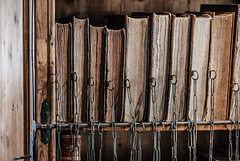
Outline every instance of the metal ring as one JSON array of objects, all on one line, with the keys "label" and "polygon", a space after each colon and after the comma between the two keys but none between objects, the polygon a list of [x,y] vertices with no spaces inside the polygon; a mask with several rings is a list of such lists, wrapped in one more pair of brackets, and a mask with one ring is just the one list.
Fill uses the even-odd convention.
[{"label": "metal ring", "polygon": [[[213,80],[217,77],[217,74],[215,70],[211,70],[209,73],[209,78]],[[214,76],[212,76],[212,73],[214,73]]]},{"label": "metal ring", "polygon": [[173,74],[174,75],[170,75],[171,84],[175,85],[177,82],[177,76]]},{"label": "metal ring", "polygon": [[140,121],[140,125],[142,125],[143,129],[141,131],[135,130],[139,133],[141,133],[145,131],[145,125],[141,122]]},{"label": "metal ring", "polygon": [[[197,71],[195,70],[193,70],[191,74],[191,78],[194,80],[198,80],[199,79],[199,75]],[[194,76],[196,73],[196,78],[194,78]]]},{"label": "metal ring", "polygon": [[88,131],[87,133],[84,127],[83,129],[83,131],[86,135],[90,135],[90,133]]},{"label": "metal ring", "polygon": [[[115,87],[113,81],[111,80],[107,82],[107,88],[109,91],[113,91]],[[110,86],[110,84],[111,84],[111,85]],[[111,88],[110,89],[110,87],[111,87]]]},{"label": "metal ring", "polygon": [[101,122],[99,122],[98,127],[98,131],[99,135],[102,135],[103,133],[103,128],[101,126],[100,128]]},{"label": "metal ring", "polygon": [[151,79],[150,77],[150,82],[152,87],[155,87],[156,85],[156,81],[154,77],[152,77]]},{"label": "metal ring", "polygon": [[[233,90],[233,91],[238,92],[239,91],[239,87],[238,83],[234,83],[232,84]],[[237,87],[236,88],[236,86],[237,86]]]},{"label": "metal ring", "polygon": [[94,85],[94,79],[95,78],[91,77],[89,79],[89,85],[92,86]]},{"label": "metal ring", "polygon": [[125,83],[126,88],[130,88],[131,86],[130,80],[128,78],[127,80],[126,78]]}]

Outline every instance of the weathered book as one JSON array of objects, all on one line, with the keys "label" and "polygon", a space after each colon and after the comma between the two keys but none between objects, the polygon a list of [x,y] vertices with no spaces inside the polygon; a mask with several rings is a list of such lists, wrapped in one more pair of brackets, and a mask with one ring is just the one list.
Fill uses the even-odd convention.
[{"label": "weathered book", "polygon": [[[115,122],[120,122],[121,118],[123,99],[124,73],[123,75],[124,61],[124,46],[125,30],[123,29],[115,30],[106,28],[106,38],[105,65],[106,63],[105,70],[105,82],[112,81],[114,84],[113,95],[114,93],[114,100],[115,101],[111,102],[111,96],[110,91],[105,88],[106,97],[105,110],[105,121],[108,122],[112,122],[111,105],[111,103],[114,103],[115,117]],[[113,84],[109,83],[109,89],[111,89]]]},{"label": "weathered book", "polygon": [[[190,32],[190,16],[185,14],[178,14],[176,15],[172,15],[171,48],[171,52],[170,75],[174,75],[177,77],[176,92],[176,117],[177,121],[181,121],[185,120],[186,113],[186,109],[187,101],[186,103],[187,95],[187,91],[188,69],[189,48]],[[171,121],[172,120],[173,112],[173,94],[171,80],[169,80],[169,93],[168,106],[167,121]]]},{"label": "weathered book", "polygon": [[[105,38],[104,31],[104,27],[100,27],[92,26],[90,24],[90,31],[91,51],[89,56],[90,70],[90,76],[93,77],[94,81],[94,121],[97,122],[102,122],[103,120],[104,102],[103,104],[104,98],[104,71],[105,63],[104,58],[105,60],[104,45],[104,36]],[[90,117],[92,116],[91,109],[91,105],[88,112]]]},{"label": "weathered book", "polygon": [[[228,117],[229,98],[230,94],[231,69],[232,63],[232,40],[234,25],[234,14],[226,13],[220,14],[222,13],[216,13],[213,20],[212,41],[209,62],[209,70],[215,70],[217,75],[216,79],[214,81],[214,120],[226,120]],[[207,106],[206,109],[207,110],[206,117],[206,121],[210,121],[211,107],[211,83],[209,78],[208,80]]]},{"label": "weathered book", "polygon": [[[133,109],[135,112],[136,121],[144,121],[144,113],[146,114],[145,110],[146,104],[146,96],[148,80],[147,76],[148,56],[148,18],[133,18],[126,15],[120,15],[118,16],[110,16],[108,19],[108,25],[110,28],[115,27],[121,28],[125,28],[126,32],[125,60],[125,65],[124,69],[125,79],[129,79],[131,86],[131,93],[132,97]],[[125,85],[124,88],[124,100],[122,112],[122,122],[130,122],[132,121],[130,105],[128,95],[128,91]]]},{"label": "weathered book", "polygon": [[[240,61],[240,42],[239,44],[240,36],[240,28],[239,24],[240,22],[240,5],[236,4],[232,4],[230,5],[201,5],[201,10],[203,11],[222,12],[233,12],[235,13],[234,26],[233,42],[232,57],[233,60],[232,69],[231,84],[236,83],[240,84],[240,73],[239,75],[240,69],[240,65],[239,67]],[[235,111],[234,107],[235,103],[235,98],[234,93],[231,89],[230,92],[230,101],[229,108],[227,109],[231,110],[227,113],[229,117],[227,117],[231,120],[234,120],[235,118]]]},{"label": "weathered book", "polygon": [[[150,34],[150,40],[149,44],[150,54],[150,58],[149,66],[150,64],[149,73],[150,78],[155,78],[156,84],[155,90],[156,92],[156,120],[159,121],[163,121],[166,117],[167,109],[168,89],[169,62],[170,56],[170,32],[171,18],[171,14],[169,13],[133,13],[132,16],[137,17],[144,17],[149,16],[149,21],[151,33]],[[149,83],[148,94],[149,92],[148,99],[148,116],[147,120],[150,122],[154,121],[153,120],[153,109],[152,94],[151,83]]]},{"label": "weathered book", "polygon": [[[72,49],[73,49],[71,61],[72,63],[71,69],[73,73],[76,73],[77,77],[77,88],[74,82],[73,83],[75,92],[78,92],[78,105],[77,109],[79,114],[79,121],[82,122],[86,122],[87,120],[87,94],[88,74],[88,52],[89,46],[88,41],[89,41],[88,37],[89,27],[89,20],[87,19],[81,19],[74,17],[72,19],[73,29],[73,33],[72,31],[73,36],[72,45]],[[76,107],[75,109],[76,102],[73,102],[74,112],[75,114],[76,112]],[[76,115],[74,115],[74,120],[76,120]]]},{"label": "weathered book", "polygon": [[71,121],[71,117],[70,112],[71,110],[69,105],[71,100],[70,78],[71,76],[70,68],[71,62],[70,60],[71,56],[71,29],[72,25],[69,23],[64,24],[58,23],[56,23],[56,71],[58,84],[57,85],[57,91],[56,89],[57,95],[57,110],[59,115],[58,120],[61,122],[67,122]]},{"label": "weathered book", "polygon": [[[187,117],[191,120],[193,120],[193,116],[194,110],[193,112],[194,90],[194,82],[191,77],[192,71],[197,71],[199,77],[197,81],[196,91],[197,93],[197,107],[196,120],[199,121],[203,121],[205,116],[204,114],[206,110],[206,105],[208,77],[208,70],[210,49],[211,38],[212,22],[212,17],[208,14],[204,14],[198,13],[200,14],[191,14],[191,37],[190,48],[189,73],[188,80],[189,78],[188,93],[188,103],[187,101],[188,107],[188,113]],[[197,78],[197,74],[193,72],[193,78]]]}]

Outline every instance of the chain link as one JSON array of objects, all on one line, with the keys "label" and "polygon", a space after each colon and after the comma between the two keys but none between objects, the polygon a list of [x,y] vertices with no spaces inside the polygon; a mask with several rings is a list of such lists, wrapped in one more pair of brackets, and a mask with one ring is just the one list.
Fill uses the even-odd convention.
[{"label": "chain link", "polygon": [[172,87],[173,103],[173,114],[172,118],[173,118],[171,126],[172,130],[172,161],[177,161],[177,125],[176,110],[176,87],[177,79],[176,75],[172,75],[170,76]]},{"label": "chain link", "polygon": [[103,139],[103,128],[99,126],[101,126],[101,121],[98,125],[99,140],[99,161],[102,161],[102,151],[103,145],[102,147]]},{"label": "chain link", "polygon": [[[238,98],[239,86],[236,82],[234,85],[234,90],[233,88],[235,95],[235,106],[234,104],[235,110],[235,120],[234,124],[235,128],[235,139],[236,137],[235,142],[236,142],[235,145],[236,143],[235,147],[236,145],[235,150],[235,161],[238,161],[239,159],[239,113]],[[237,86],[237,90],[236,88]]]},{"label": "chain link", "polygon": [[60,144],[61,142],[61,125],[60,127],[59,123],[61,119],[60,110],[59,110],[61,105],[60,104],[60,100],[59,87],[58,74],[56,74],[56,93],[57,99],[56,97],[57,101],[56,99],[57,107],[56,119],[56,123],[57,139],[57,155],[56,157],[57,161],[61,161],[62,159],[62,152]]},{"label": "chain link", "polygon": [[131,148],[130,157],[130,161],[136,161],[137,157],[136,142],[137,137],[136,132],[136,126],[135,113],[133,107],[132,97],[131,92],[131,86],[130,81],[131,80],[127,79],[125,81],[125,86],[127,89],[128,96],[130,107],[132,120],[131,127],[130,144],[130,150]]},{"label": "chain link", "polygon": [[209,161],[212,161],[213,155],[213,147],[214,131],[214,81],[217,75],[215,70],[211,70],[209,73],[209,77],[211,80],[211,107],[210,122],[211,126],[210,124],[210,138],[209,153]]},{"label": "chain link", "polygon": [[189,161],[193,160],[192,159],[192,152],[193,142],[192,137],[193,139],[192,132],[192,124],[190,118],[188,120],[188,145],[189,157]]},{"label": "chain link", "polygon": [[94,81],[93,77],[90,77],[89,81],[90,89],[90,97],[91,113],[91,121],[90,119],[91,125],[91,146],[90,155],[91,161],[95,161],[95,156],[94,141],[95,130],[94,128],[95,124],[94,126],[94,111],[95,113],[94,108]]},{"label": "chain link", "polygon": [[141,136],[142,134],[145,130],[145,126],[141,121],[140,125],[141,124],[143,128],[141,129],[143,130],[139,131],[137,129],[138,137],[138,148],[137,157],[137,161],[142,161],[142,153],[141,140]]}]

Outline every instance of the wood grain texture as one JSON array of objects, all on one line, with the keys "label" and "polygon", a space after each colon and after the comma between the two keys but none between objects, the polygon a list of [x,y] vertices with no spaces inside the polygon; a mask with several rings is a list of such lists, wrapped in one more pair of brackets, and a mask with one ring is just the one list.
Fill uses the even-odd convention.
[{"label": "wood grain texture", "polygon": [[[215,70],[217,74],[217,77],[214,82],[215,83],[214,94],[214,108],[215,106],[214,119],[217,120],[226,120],[228,116],[228,109],[230,90],[231,71],[232,55],[232,40],[234,24],[233,25],[234,19],[234,18],[233,14],[216,14],[214,20],[213,35],[212,40],[212,44],[210,56],[210,63],[209,70]],[[209,80],[207,100],[207,107],[206,120],[208,121],[210,120],[211,100],[211,91],[210,80]]]},{"label": "wood grain texture", "polygon": [[70,60],[71,52],[70,48],[71,38],[71,25],[70,23],[64,24],[57,23],[56,26],[56,72],[58,79],[58,87],[57,96],[59,100],[58,104],[59,104],[57,108],[58,108],[59,114],[60,115],[59,120],[61,122],[67,122],[71,121],[71,117],[69,114],[71,106],[70,105],[71,97],[70,80],[71,76],[70,69],[70,65],[71,61]]},{"label": "wood grain texture", "polygon": [[0,98],[0,161],[6,161],[11,160],[15,157],[18,157],[24,155],[24,103],[23,98],[24,100],[23,89],[24,91],[23,82],[23,64],[25,53],[23,50],[23,0],[13,1],[15,0],[2,0],[0,3],[0,13],[1,17],[0,26],[0,74],[1,72],[0,81],[0,91],[1,89]]},{"label": "wood grain texture", "polygon": [[[188,93],[188,113],[187,117],[191,120],[193,120],[193,112],[194,88],[194,82],[191,77],[191,72],[195,70],[196,71],[198,72],[199,77],[197,81],[197,89],[196,87],[197,95],[197,121],[202,121],[204,120],[204,116],[206,104],[207,88],[209,58],[210,50],[211,33],[212,27],[212,17],[209,15],[205,15],[201,14],[203,15],[191,15],[192,24],[191,27],[191,39],[189,69],[189,75],[188,80],[189,78]],[[196,78],[196,74],[195,73],[194,78]]]},{"label": "wood grain texture", "polygon": [[[155,78],[156,82],[156,117],[157,121],[162,121],[165,119],[167,110],[166,108],[167,102],[168,96],[167,98],[168,93],[167,88],[168,90],[168,81],[167,81],[169,69],[170,48],[170,26],[171,20],[170,22],[171,15],[169,14],[157,14],[153,13],[152,17],[151,38],[151,42],[150,57],[150,78]],[[152,94],[151,85],[149,88],[149,106],[148,108],[149,112],[149,116],[148,121],[152,122],[153,120],[153,111]]]},{"label": "wood grain texture", "polygon": [[[185,119],[186,111],[186,106],[187,90],[188,68],[189,47],[190,31],[190,17],[186,15],[172,15],[172,26],[171,47],[171,54],[170,73],[171,75],[175,75],[177,77],[176,92],[176,115],[178,121],[182,121]],[[169,93],[170,91],[168,102],[168,108],[167,121],[171,121],[172,120],[173,110],[173,100],[172,85],[173,84],[169,83],[170,87],[169,88]]]},{"label": "wood grain texture", "polygon": [[[124,39],[125,31],[124,29],[116,30],[107,29],[106,36],[107,34],[106,41],[106,45],[107,49],[105,57],[106,57],[106,70],[105,68],[106,76],[106,81],[112,81],[114,84],[114,98],[115,116],[115,120],[116,122],[120,122],[122,110],[123,90],[124,76],[123,72],[124,62]],[[106,111],[105,117],[105,121],[108,122],[112,122],[111,105],[110,99],[110,95],[109,90],[105,89],[106,94],[106,98],[105,113]]]},{"label": "wood grain texture", "polygon": [[77,73],[78,91],[78,103],[79,121],[82,122],[86,122],[87,120],[87,91],[88,71],[88,40],[87,36],[88,26],[88,19],[81,19],[74,17],[73,18],[73,47],[73,53],[72,57],[73,65],[73,72]]},{"label": "wood grain texture", "polygon": [[[133,103],[133,108],[135,115],[137,121],[143,121],[144,117],[145,103],[146,96],[147,74],[147,60],[148,54],[147,50],[148,40],[148,18],[132,18],[127,16],[125,17],[126,25],[126,38],[125,73],[125,78],[130,80],[131,86],[131,91]],[[127,94],[127,90],[125,87],[125,96],[123,120],[125,122],[130,122],[132,121],[128,96]]]},{"label": "wood grain texture", "polygon": [[[91,54],[89,59],[90,63],[91,77],[95,78],[94,79],[94,121],[97,122],[101,122],[103,121],[104,107],[104,75],[105,61],[104,44],[105,42],[104,27],[100,27],[92,26],[90,24],[90,30],[91,50]],[[92,116],[90,112],[90,117]],[[91,108],[90,111],[92,111]]]}]

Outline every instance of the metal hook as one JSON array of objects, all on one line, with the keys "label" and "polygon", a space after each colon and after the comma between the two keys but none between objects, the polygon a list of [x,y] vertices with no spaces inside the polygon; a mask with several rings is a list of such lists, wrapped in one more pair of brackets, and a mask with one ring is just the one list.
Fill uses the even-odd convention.
[{"label": "metal hook", "polygon": [[[208,75],[210,79],[214,80],[217,76],[217,74],[215,70],[211,70],[209,73],[209,75]],[[214,76],[212,76],[212,73],[214,73]]]},{"label": "metal hook", "polygon": [[177,76],[173,74],[174,75],[170,75],[171,84],[176,85],[177,81]]},{"label": "metal hook", "polygon": [[[192,74],[191,77],[193,80],[198,80],[199,79],[199,75],[197,71],[195,70],[193,70],[191,74]],[[194,78],[194,76],[196,73],[196,78]]]},{"label": "metal hook", "polygon": [[128,79],[126,79],[125,82],[125,86],[126,88],[130,88],[131,86],[130,80]]},{"label": "metal hook", "polygon": [[150,78],[150,82],[152,87],[155,87],[156,86],[156,82],[155,78]]},{"label": "metal hook", "polygon": [[107,82],[107,88],[109,91],[113,91],[115,87],[114,84],[112,80],[111,80]]},{"label": "metal hook", "polygon": [[145,131],[145,127],[144,123],[140,122],[140,126],[141,124],[142,126],[143,127],[141,131],[135,130],[139,133],[143,133]]},{"label": "metal hook", "polygon": [[98,131],[99,135],[102,135],[103,133],[103,127],[99,127],[101,126],[101,122],[99,122],[98,127]]},{"label": "metal hook", "polygon": [[239,87],[238,83],[233,83],[232,85],[233,91],[238,92],[240,87]]}]

